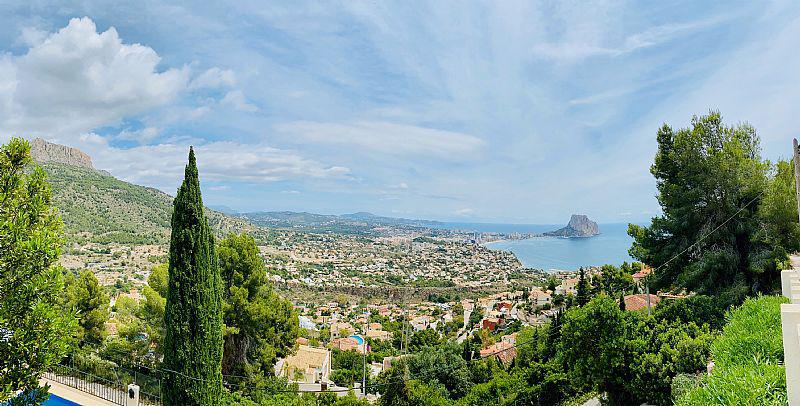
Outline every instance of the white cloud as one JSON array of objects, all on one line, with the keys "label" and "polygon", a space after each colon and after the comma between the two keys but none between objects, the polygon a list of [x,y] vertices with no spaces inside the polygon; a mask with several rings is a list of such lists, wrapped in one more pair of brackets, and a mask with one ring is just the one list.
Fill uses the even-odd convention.
[{"label": "white cloud", "polygon": [[653,27],[637,33],[626,36],[621,42],[615,45],[605,45],[602,33],[589,32],[576,38],[563,42],[555,43],[541,43],[533,46],[532,51],[534,55],[542,58],[554,60],[571,61],[599,56],[616,57],[661,44],[700,29],[707,28],[725,21],[729,17],[713,17],[711,18],[683,23],[671,23]]},{"label": "white cloud", "polygon": [[140,143],[145,143],[153,140],[160,135],[160,129],[156,127],[146,127],[139,130],[124,130],[116,136],[117,139],[138,141]]},{"label": "white cloud", "polygon": [[[66,27],[51,33],[28,27],[23,29],[18,42],[28,46],[28,51],[20,55],[0,55],[0,137],[18,135],[30,137],[39,136],[64,142],[68,142],[99,127],[116,125],[125,119],[148,113],[158,108],[170,107],[188,92],[203,89],[230,89],[238,83],[234,71],[211,67],[193,78],[188,64],[179,68],[159,69],[161,58],[154,49],[144,45],[124,43],[113,26],[100,33],[91,17],[72,18]],[[220,103],[242,111],[258,111],[255,105],[249,104],[240,90],[228,90]],[[160,132],[155,126],[137,131],[123,131],[117,138],[144,143],[156,140]],[[185,107],[191,120],[209,113],[215,103]]]},{"label": "white cloud", "polygon": [[7,56],[4,65],[11,65],[13,69],[4,66],[5,87],[9,81],[14,83],[12,91],[7,93],[4,108],[0,115],[0,129],[24,135],[78,134],[100,126],[113,124],[124,118],[169,103],[185,88],[189,77],[189,68],[157,70],[160,58],[152,48],[138,44],[124,44],[113,27],[99,34],[91,18],[75,18],[65,27],[43,39],[31,33],[23,35],[32,46],[26,54],[17,57]]},{"label": "white cloud", "polygon": [[284,190],[279,193],[284,194],[296,195],[301,193],[300,191],[296,190]]},{"label": "white cloud", "polygon": [[328,123],[300,121],[276,126],[277,130],[318,144],[339,144],[362,149],[394,155],[420,155],[433,156],[448,160],[460,160],[473,158],[479,153],[485,144],[480,138],[466,134],[416,126],[385,122],[363,121],[351,123]]},{"label": "white cloud", "polygon": [[214,89],[232,87],[236,84],[236,78],[235,73],[231,70],[225,70],[215,67],[207,70],[193,79],[189,85],[189,89],[200,89],[205,88]]},{"label": "white cloud", "polygon": [[47,38],[48,34],[47,32],[33,27],[23,27],[18,41],[22,44],[30,46],[36,46],[40,44]]},{"label": "white cloud", "polygon": [[242,91],[240,90],[235,90],[227,93],[221,101],[221,105],[226,105],[232,107],[237,110],[247,112],[254,112],[258,111],[258,107],[252,104],[248,103]]},{"label": "white cloud", "polygon": [[453,214],[460,216],[466,217],[471,215],[475,213],[475,210],[471,208],[462,208],[454,211]]},{"label": "white cloud", "polygon": [[[202,180],[218,182],[223,181],[233,181],[262,183],[301,178],[322,179],[345,179],[349,177],[350,169],[339,166],[329,166],[303,157],[293,152],[262,145],[253,145],[222,141],[196,145],[195,149]],[[125,149],[111,147],[105,138],[95,134],[86,134],[81,137],[77,146],[92,156],[95,167],[117,174],[124,180],[139,184],[152,185],[173,193],[183,175],[183,170],[188,153],[187,145],[169,144],[146,145]]]}]

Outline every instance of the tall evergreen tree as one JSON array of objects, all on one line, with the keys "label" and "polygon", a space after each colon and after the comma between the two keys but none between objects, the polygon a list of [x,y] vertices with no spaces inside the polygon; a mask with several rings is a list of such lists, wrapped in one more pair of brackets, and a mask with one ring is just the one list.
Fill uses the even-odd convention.
[{"label": "tall evergreen tree", "polygon": [[185,169],[185,178],[175,198],[171,224],[172,228],[170,244],[169,273],[169,285],[165,310],[165,325],[166,329],[163,366],[168,371],[164,381],[164,402],[166,406],[179,405],[216,405],[220,403],[221,387],[221,364],[223,351],[222,298],[222,284],[215,251],[213,235],[204,213],[194,150],[190,148],[188,164]]},{"label": "tall evergreen tree", "polygon": [[589,302],[590,287],[589,282],[586,278],[585,271],[583,268],[580,268],[579,275],[579,280],[576,288],[577,292],[576,300],[578,305],[582,306]]}]

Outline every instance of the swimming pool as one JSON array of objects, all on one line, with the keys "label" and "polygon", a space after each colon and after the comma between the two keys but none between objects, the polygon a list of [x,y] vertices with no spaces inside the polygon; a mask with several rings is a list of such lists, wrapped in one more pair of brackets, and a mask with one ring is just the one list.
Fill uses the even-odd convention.
[{"label": "swimming pool", "polygon": [[43,404],[43,406],[82,406],[77,403],[64,399],[56,395],[51,394],[47,400]]},{"label": "swimming pool", "polygon": [[[46,406],[81,406],[80,404],[70,401],[53,394],[50,394],[49,398],[41,405]],[[10,402],[0,403],[0,406],[7,406]]]},{"label": "swimming pool", "polygon": [[361,336],[357,335],[354,335],[350,337],[353,338],[358,342],[358,345],[362,345],[364,344],[364,340]]}]

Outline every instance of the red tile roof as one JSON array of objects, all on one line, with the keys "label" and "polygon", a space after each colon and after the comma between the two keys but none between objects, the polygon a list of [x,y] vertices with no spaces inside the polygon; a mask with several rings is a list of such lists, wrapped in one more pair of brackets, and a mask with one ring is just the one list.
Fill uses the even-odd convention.
[{"label": "red tile roof", "polygon": [[[636,295],[629,295],[624,297],[625,305],[625,309],[629,311],[635,311],[645,309],[647,308],[647,294],[638,294]],[[651,308],[654,308],[662,299],[656,295],[650,294],[650,302]]]}]

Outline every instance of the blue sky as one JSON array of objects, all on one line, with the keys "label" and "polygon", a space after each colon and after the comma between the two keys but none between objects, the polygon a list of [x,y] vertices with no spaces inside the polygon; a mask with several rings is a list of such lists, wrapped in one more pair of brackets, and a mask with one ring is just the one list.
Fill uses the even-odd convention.
[{"label": "blue sky", "polygon": [[550,2],[304,2],[216,4],[133,2],[125,4],[85,1],[73,6],[48,1],[0,2],[0,140],[16,135],[44,138],[80,148],[92,155],[96,166],[122,179],[175,193],[189,144],[196,146],[206,203],[242,210],[289,210],[334,213],[368,211],[384,215],[445,220],[526,223],[563,223],[571,213],[585,213],[602,222],[644,221],[659,211],[649,170],[655,149],[655,132],[664,121],[676,127],[686,126],[693,115],[718,108],[729,123],[750,122],[761,135],[764,156],[773,159],[789,156],[791,139],[800,129],[800,3],[792,2]]}]

